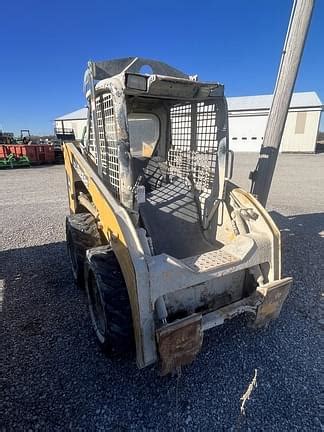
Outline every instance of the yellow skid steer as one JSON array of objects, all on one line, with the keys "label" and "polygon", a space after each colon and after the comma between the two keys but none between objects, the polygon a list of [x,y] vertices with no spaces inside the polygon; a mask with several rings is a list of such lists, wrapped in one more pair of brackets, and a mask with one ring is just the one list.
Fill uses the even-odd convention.
[{"label": "yellow skid steer", "polygon": [[[91,320],[97,339],[106,352],[122,352],[135,348],[138,367],[142,368],[160,360],[163,375],[191,362],[201,349],[204,332],[240,314],[249,313],[256,327],[262,326],[278,316],[291,284],[291,278],[281,278],[280,232],[268,213],[255,197],[232,183],[233,154],[228,147],[228,114],[223,84],[202,82],[162,62],[135,57],[101,62],[89,62],[85,77],[85,89],[88,106],[88,116],[86,134],[81,144],[64,143],[64,155],[71,215],[66,220],[67,245],[76,282],[85,288],[88,296]],[[150,69],[150,73],[143,73],[143,66]]]}]

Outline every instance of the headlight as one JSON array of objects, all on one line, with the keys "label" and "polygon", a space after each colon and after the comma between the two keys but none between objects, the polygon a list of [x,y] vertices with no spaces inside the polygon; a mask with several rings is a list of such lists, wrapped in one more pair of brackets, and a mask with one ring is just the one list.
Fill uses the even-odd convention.
[{"label": "headlight", "polygon": [[132,74],[127,74],[127,79],[126,84],[127,88],[132,89],[140,90],[145,91],[147,90],[147,79],[145,76]]}]

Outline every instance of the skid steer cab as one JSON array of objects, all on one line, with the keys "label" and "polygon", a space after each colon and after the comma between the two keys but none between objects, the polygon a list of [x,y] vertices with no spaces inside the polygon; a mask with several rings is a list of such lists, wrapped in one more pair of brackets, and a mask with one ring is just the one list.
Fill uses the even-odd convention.
[{"label": "skid steer cab", "polygon": [[228,148],[228,114],[223,84],[202,82],[162,62],[139,58],[123,59],[89,63],[85,74],[84,85],[88,108],[87,126],[82,143],[64,143],[64,155],[71,215],[66,218],[67,245],[74,277],[78,285],[86,289],[93,328],[100,345],[108,354],[135,349],[138,367],[142,368],[160,360],[161,373],[165,374],[193,361],[202,346],[204,332],[240,314],[249,313],[256,327],[262,326],[278,316],[291,284],[291,278],[281,278],[280,232],[267,212],[254,197],[231,182],[233,155]]}]

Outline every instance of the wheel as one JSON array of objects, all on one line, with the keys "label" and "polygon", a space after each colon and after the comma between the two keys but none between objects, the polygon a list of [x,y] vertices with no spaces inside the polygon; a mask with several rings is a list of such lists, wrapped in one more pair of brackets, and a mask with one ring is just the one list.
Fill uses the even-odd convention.
[{"label": "wheel", "polygon": [[112,250],[109,246],[102,246],[88,251],[86,255],[85,272],[85,284],[87,292],[89,305],[90,315],[93,327],[101,348],[108,354],[121,353],[125,353],[133,350],[134,346],[134,340],[131,309],[126,285],[118,262]]},{"label": "wheel", "polygon": [[94,217],[89,213],[80,213],[67,216],[66,221],[66,233],[67,249],[71,264],[73,276],[76,283],[80,288],[84,288],[84,262],[87,250],[93,247],[99,246],[101,243],[100,235]]}]

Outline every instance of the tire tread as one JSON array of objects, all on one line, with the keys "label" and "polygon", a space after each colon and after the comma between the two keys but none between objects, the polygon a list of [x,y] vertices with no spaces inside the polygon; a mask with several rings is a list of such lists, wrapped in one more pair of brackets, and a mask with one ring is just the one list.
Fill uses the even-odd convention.
[{"label": "tire tread", "polygon": [[87,258],[89,265],[94,274],[96,280],[101,292],[106,316],[107,326],[107,342],[103,348],[109,352],[123,353],[131,351],[134,346],[134,341],[132,317],[131,310],[126,283],[125,282],[118,262],[112,250],[109,246],[105,246],[88,251]]},{"label": "tire tread", "polygon": [[100,234],[97,227],[95,219],[90,213],[80,213],[67,216],[66,221],[66,231],[68,254],[73,253],[73,251],[68,252],[70,247],[69,240],[69,235],[73,243],[75,256],[77,265],[77,268],[73,269],[73,262],[72,265],[73,274],[75,281],[80,288],[84,288],[84,262],[87,250],[94,247],[101,245],[101,241]]}]

